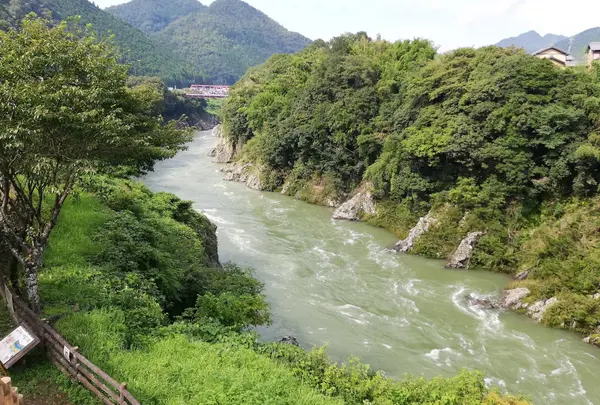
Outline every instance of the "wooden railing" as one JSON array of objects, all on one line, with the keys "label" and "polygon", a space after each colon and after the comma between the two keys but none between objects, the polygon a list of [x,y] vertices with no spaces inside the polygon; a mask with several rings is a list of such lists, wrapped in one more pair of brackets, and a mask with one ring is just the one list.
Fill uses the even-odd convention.
[{"label": "wooden railing", "polygon": [[2,377],[0,380],[0,405],[24,405],[23,395],[18,393],[18,388],[12,386],[12,381],[10,377]]},{"label": "wooden railing", "polygon": [[[78,382],[95,395],[106,405],[141,405],[127,389],[127,384],[118,382],[78,352],[78,348],[70,343],[46,322],[42,320],[9,288],[7,289],[4,283],[0,282],[0,292],[6,301],[9,310],[14,309],[14,314],[19,322],[24,322],[41,340],[46,349],[48,357],[56,367],[74,381]],[[7,403],[12,405],[20,403]],[[4,405],[1,401],[0,405]]]}]

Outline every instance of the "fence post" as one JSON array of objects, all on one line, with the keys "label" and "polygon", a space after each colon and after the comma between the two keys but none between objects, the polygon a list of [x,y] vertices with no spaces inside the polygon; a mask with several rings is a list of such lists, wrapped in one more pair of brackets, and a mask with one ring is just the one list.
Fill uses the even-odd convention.
[{"label": "fence post", "polygon": [[119,404],[120,405],[126,405],[124,393],[127,389],[127,384],[125,383],[121,383],[120,389]]},{"label": "fence post", "polygon": [[10,377],[2,377],[1,379],[3,395],[4,395],[4,404],[2,405],[15,405],[13,401],[12,392],[12,381]]}]

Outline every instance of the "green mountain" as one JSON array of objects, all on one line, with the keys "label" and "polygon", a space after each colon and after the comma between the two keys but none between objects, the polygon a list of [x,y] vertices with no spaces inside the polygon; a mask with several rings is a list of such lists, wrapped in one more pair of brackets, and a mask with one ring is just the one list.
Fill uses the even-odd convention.
[{"label": "green mountain", "polygon": [[196,81],[202,80],[199,71],[191,64],[187,62],[136,28],[108,13],[86,0],[0,0],[0,27],[14,26],[23,16],[32,11],[41,14],[50,12],[54,20],[62,20],[72,16],[81,16],[81,24],[92,24],[94,30],[103,38],[114,36],[114,42],[120,49],[123,61],[132,64],[132,75],[159,76],[168,83],[181,85]]},{"label": "green mountain", "polygon": [[531,53],[535,52],[543,48],[551,46],[560,41],[567,40],[568,42],[568,37],[561,35],[549,34],[542,36],[535,31],[531,31],[514,37],[506,38],[497,43],[496,46],[503,47],[508,47],[512,46],[525,49],[526,52]]},{"label": "green mountain", "polygon": [[105,10],[124,20],[148,34],[155,33],[162,30],[171,23],[180,18],[187,15],[202,11],[207,8],[196,0],[172,0],[168,1],[160,0],[133,0],[130,2],[122,5],[109,7]]},{"label": "green mountain", "polygon": [[[274,54],[283,53],[294,53],[306,47],[311,41],[302,35],[289,31],[260,11],[240,0],[217,0],[207,8],[194,0],[178,0],[162,6],[158,0],[134,0],[129,3],[108,8],[107,11],[154,35],[162,44],[190,62],[207,75],[213,82],[230,84],[236,82],[250,67],[260,64]],[[171,22],[163,29],[158,29],[167,22]]]}]

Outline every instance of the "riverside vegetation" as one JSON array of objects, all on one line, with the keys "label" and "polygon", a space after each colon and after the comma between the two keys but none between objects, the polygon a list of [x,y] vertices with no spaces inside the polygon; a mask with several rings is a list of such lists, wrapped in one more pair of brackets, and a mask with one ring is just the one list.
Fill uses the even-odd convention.
[{"label": "riverside vegetation", "polygon": [[[119,380],[128,381],[130,391],[144,404],[507,404],[527,404],[525,400],[501,394],[486,387],[481,373],[465,371],[454,378],[429,380],[413,377],[395,381],[353,359],[344,364],[331,363],[322,348],[309,352],[292,345],[259,342],[251,327],[270,323],[270,312],[260,284],[248,269],[218,262],[216,227],[190,203],[167,193],[153,193],[130,177],[151,170],[155,161],[173,156],[190,138],[190,132],[162,122],[168,105],[156,80],[133,78],[127,87],[127,67],[118,64],[114,48],[68,23],[54,24],[29,16],[19,29],[0,34],[0,108],[2,112],[0,138],[1,256],[2,276],[29,298],[32,309],[51,319],[55,327],[86,356]],[[78,405],[97,403],[90,396],[57,376],[41,359],[22,364],[14,376],[28,380],[30,384],[19,384],[27,395],[33,381],[56,379]]]},{"label": "riverside vegetation", "polygon": [[459,49],[439,56],[428,41],[419,40],[391,43],[361,33],[344,35],[329,42],[317,41],[299,54],[274,56],[262,66],[251,70],[234,86],[223,108],[224,138],[228,148],[236,152],[233,176],[243,171],[257,189],[276,191],[316,204],[336,206],[355,194],[367,191],[377,209],[362,209],[359,218],[393,232],[402,239],[418,221],[425,230],[412,246],[412,252],[434,258],[447,258],[467,235],[481,236],[470,260],[470,266],[521,276],[510,287],[528,288],[520,307],[557,297],[557,303],[545,309],[540,321],[549,326],[575,330],[589,337],[589,342],[600,342],[600,202],[598,183],[600,176],[600,67],[596,64],[590,69],[562,69],[514,48]]}]

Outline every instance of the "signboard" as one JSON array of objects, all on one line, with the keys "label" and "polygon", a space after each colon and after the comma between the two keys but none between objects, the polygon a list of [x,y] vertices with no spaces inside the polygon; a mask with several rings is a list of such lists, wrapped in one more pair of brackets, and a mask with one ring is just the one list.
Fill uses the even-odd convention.
[{"label": "signboard", "polygon": [[21,324],[20,326],[13,330],[10,334],[0,341],[0,361],[6,369],[13,365],[40,342],[39,338],[32,333],[25,325]]},{"label": "signboard", "polygon": [[71,352],[67,346],[63,346],[63,355],[66,360],[70,363],[71,361]]}]

